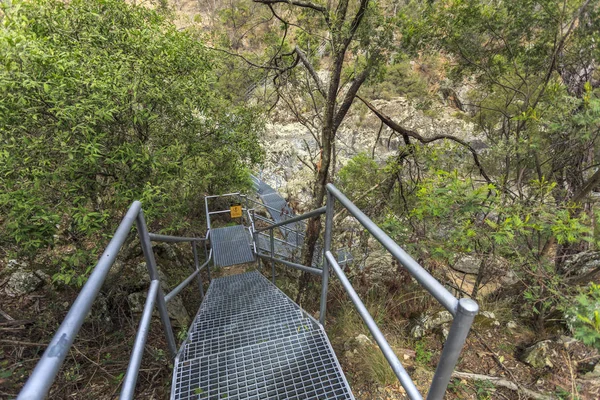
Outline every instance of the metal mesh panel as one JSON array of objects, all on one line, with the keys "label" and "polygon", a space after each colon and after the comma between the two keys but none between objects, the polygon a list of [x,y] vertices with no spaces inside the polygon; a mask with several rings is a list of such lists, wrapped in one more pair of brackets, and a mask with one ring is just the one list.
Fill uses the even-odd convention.
[{"label": "metal mesh panel", "polygon": [[186,360],[231,350],[242,347],[261,343],[297,334],[301,332],[313,330],[312,323],[309,319],[304,319],[290,322],[288,321],[276,325],[264,326],[251,330],[245,330],[228,335],[215,337],[201,341],[192,341],[185,346],[181,356],[181,360]]},{"label": "metal mesh panel", "polygon": [[322,331],[318,330],[300,334],[196,359],[180,362],[177,367],[174,381],[173,398],[177,400],[194,399],[250,399],[254,400],[285,399],[291,400],[322,399],[332,400],[337,399],[353,399],[331,349]]},{"label": "metal mesh panel", "polygon": [[212,280],[211,286],[218,287],[229,287],[234,284],[244,282],[249,282],[247,283],[256,282],[269,282],[264,277],[264,276],[257,271],[251,271],[245,273],[223,277]]},{"label": "metal mesh panel", "polygon": [[242,323],[249,320],[261,318],[269,315],[273,315],[281,313],[287,313],[298,309],[298,305],[291,303],[275,307],[258,310],[247,313],[234,315],[221,318],[216,318],[208,320],[204,320],[195,322],[193,330],[197,331],[214,328],[235,323]]},{"label": "metal mesh panel", "polygon": [[298,306],[257,271],[213,280],[194,322],[190,333],[176,360],[171,397],[176,400],[193,399],[252,399],[257,400],[282,399],[353,399],[348,385],[322,328],[313,320],[307,317]]},{"label": "metal mesh panel", "polygon": [[218,304],[214,304],[210,307],[201,310],[196,319],[198,321],[203,321],[220,318],[221,319],[227,318],[241,314],[252,313],[259,312],[267,308],[281,307],[289,304],[296,307],[294,304],[279,293],[275,293],[270,296],[251,297],[243,299],[247,301],[238,301],[234,298],[229,298],[233,301]]},{"label": "metal mesh panel", "polygon": [[238,332],[259,328],[281,323],[290,323],[302,319],[303,316],[300,310],[294,310],[294,311],[283,313],[278,313],[271,315],[264,316],[263,318],[237,321],[231,324],[208,329],[197,330],[190,334],[190,341],[199,341],[231,334]]},{"label": "metal mesh panel", "polygon": [[213,248],[215,265],[223,267],[232,265],[245,263],[254,261],[254,256],[251,249],[248,234],[243,225],[237,225],[228,227],[211,229],[211,243]]},{"label": "metal mesh panel", "polygon": [[267,287],[260,290],[254,290],[246,292],[245,291],[237,295],[232,294],[226,295],[220,295],[206,296],[200,308],[200,312],[209,308],[230,306],[228,307],[235,307],[239,304],[247,303],[251,303],[263,298],[268,298],[274,296],[282,297],[280,293],[271,287]]}]

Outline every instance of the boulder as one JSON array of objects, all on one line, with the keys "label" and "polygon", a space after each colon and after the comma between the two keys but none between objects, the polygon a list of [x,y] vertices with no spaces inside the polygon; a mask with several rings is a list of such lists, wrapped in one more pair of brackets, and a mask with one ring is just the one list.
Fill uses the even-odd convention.
[{"label": "boulder", "polygon": [[600,251],[584,251],[571,256],[567,259],[565,261],[563,269],[566,275],[580,276],[592,271],[600,266]]},{"label": "boulder", "polygon": [[527,348],[522,355],[521,360],[526,363],[535,368],[554,367],[550,359],[550,340],[544,340],[533,345]]},{"label": "boulder", "polygon": [[43,283],[43,279],[39,277],[36,273],[31,271],[27,271],[23,269],[18,269],[17,271],[13,272],[10,276],[6,286],[6,291],[7,295],[12,296],[22,296],[30,293],[34,291],[40,287]]},{"label": "boulder", "polygon": [[434,315],[430,316],[426,316],[422,317],[420,323],[414,326],[411,330],[411,336],[414,338],[419,338],[423,337],[426,333],[431,331],[438,327],[448,323],[452,321],[453,317],[451,313],[447,311],[441,311]]},{"label": "boulder", "polygon": [[360,334],[354,338],[355,342],[357,343],[359,347],[362,347],[367,346],[372,344],[372,341],[367,336],[363,334]]},{"label": "boulder", "polygon": [[466,254],[468,255],[462,255],[457,258],[452,268],[460,272],[468,274],[477,274],[481,267],[482,261],[481,257],[476,256]]},{"label": "boulder", "polygon": [[476,320],[480,325],[487,326],[500,326],[500,323],[497,319],[494,313],[489,311],[482,311],[476,316]]}]

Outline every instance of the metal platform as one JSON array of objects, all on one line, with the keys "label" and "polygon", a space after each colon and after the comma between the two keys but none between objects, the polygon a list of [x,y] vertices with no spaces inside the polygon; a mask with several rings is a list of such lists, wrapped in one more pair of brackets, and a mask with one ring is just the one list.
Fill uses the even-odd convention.
[{"label": "metal platform", "polygon": [[325,333],[320,325],[258,272],[247,273],[213,280],[189,333],[176,358],[171,396],[172,400],[201,399],[252,399],[256,400],[285,399],[307,400],[328,399],[353,399],[350,389]]},{"label": "metal platform", "polygon": [[214,260],[215,266],[223,267],[251,262],[255,260],[251,245],[251,239],[246,229],[241,225],[220,228],[215,228],[211,230],[211,242],[214,254]]}]

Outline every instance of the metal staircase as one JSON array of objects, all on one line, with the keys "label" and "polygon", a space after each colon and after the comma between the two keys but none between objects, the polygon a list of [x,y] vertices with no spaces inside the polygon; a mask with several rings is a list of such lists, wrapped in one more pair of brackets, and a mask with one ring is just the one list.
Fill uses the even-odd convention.
[{"label": "metal staircase", "polygon": [[257,271],[213,280],[193,324],[190,334],[176,357],[171,396],[172,400],[202,399],[353,399],[348,384],[322,327]]},{"label": "metal staircase", "polygon": [[[295,216],[284,200],[275,190],[254,176],[257,199],[236,193],[204,198],[208,232],[204,237],[179,237],[148,233],[140,201],[133,203],[18,397],[18,400],[42,399],[47,396],[69,350],[133,225],[135,224],[150,277],[149,290],[128,367],[122,383],[120,400],[134,398],[137,379],[154,308],[158,310],[174,365],[171,395],[172,400],[272,399],[321,400],[354,398],[324,329],[327,307],[328,282],[331,271],[337,277],[410,399],[419,400],[422,396],[341,268],[352,258],[348,251],[340,248],[333,256],[333,240],[334,205],[343,207],[445,308],[453,315],[454,319],[427,395],[428,400],[442,400],[478,307],[471,299],[457,299],[339,191],[331,184],[327,186],[327,205],[299,216]],[[316,275],[321,281],[321,291],[319,321],[315,320],[275,286],[275,264]],[[194,261],[191,275],[165,295],[162,291],[151,241],[191,244]],[[196,278],[202,303],[185,340],[178,349],[165,305]],[[297,263],[304,238],[305,220],[325,214],[324,233],[317,252],[321,256],[309,266]],[[255,263],[259,270],[211,280],[210,268]],[[213,210],[209,206],[213,198],[242,210],[241,217],[230,208]],[[211,218],[229,214],[228,226],[212,227]],[[261,262],[271,266],[271,281],[261,274]],[[205,295],[201,272],[204,268],[210,281]],[[203,245],[205,261],[199,262],[198,245]]]}]

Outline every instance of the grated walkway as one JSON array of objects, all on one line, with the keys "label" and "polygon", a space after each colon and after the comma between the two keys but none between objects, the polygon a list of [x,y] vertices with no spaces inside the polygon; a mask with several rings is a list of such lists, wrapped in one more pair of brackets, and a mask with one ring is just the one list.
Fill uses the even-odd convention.
[{"label": "grated walkway", "polygon": [[215,266],[222,267],[251,262],[255,260],[251,245],[250,236],[243,225],[238,225],[221,228],[216,228],[211,230],[210,237],[213,250]]},{"label": "grated walkway", "polygon": [[176,357],[171,396],[172,400],[204,399],[303,400],[330,400],[354,399],[332,348],[322,327],[296,304],[258,272],[254,272],[213,279],[187,338]]}]

